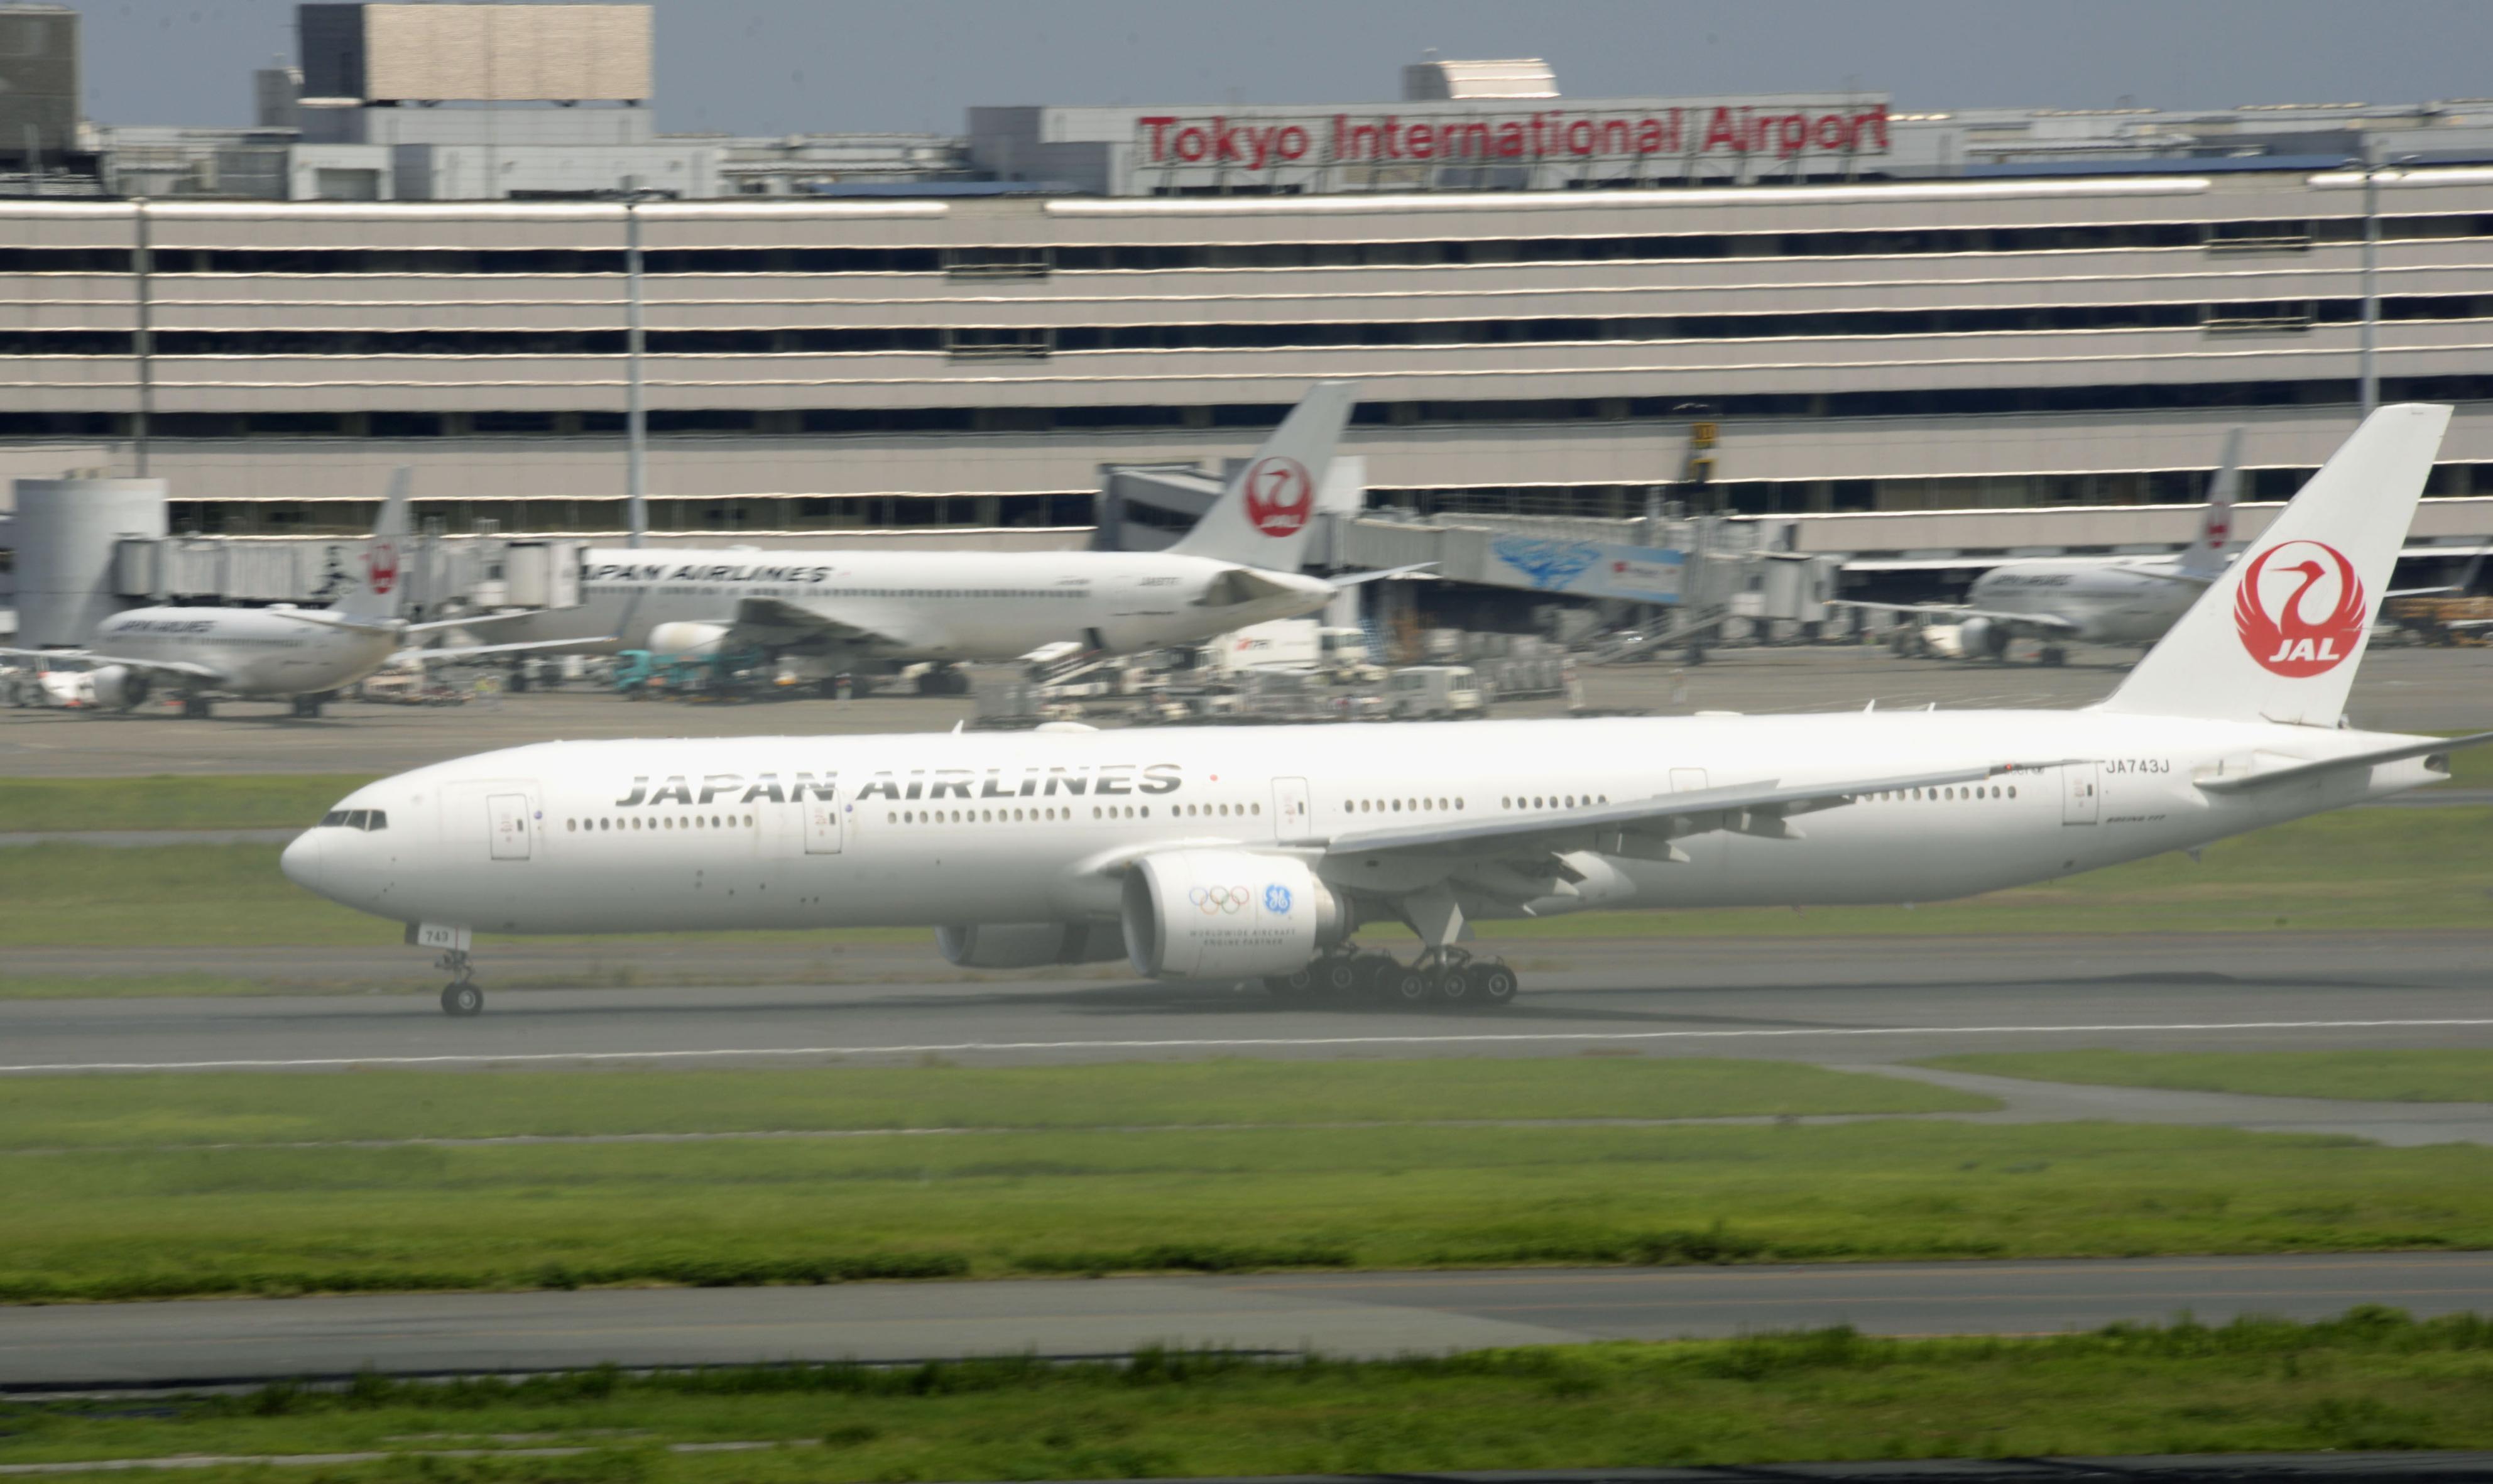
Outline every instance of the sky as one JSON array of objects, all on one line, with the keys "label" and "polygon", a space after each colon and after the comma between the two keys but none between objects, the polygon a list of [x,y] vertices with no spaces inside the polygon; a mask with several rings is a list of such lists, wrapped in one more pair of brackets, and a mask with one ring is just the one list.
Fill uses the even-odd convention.
[{"label": "sky", "polygon": [[[1542,56],[1553,64],[1561,93],[1577,98],[1851,89],[1891,92],[1902,110],[1988,106],[2213,107],[2259,102],[2401,102],[2493,94],[2493,4],[2485,0],[657,0],[657,127],[666,132],[768,135],[845,131],[960,132],[970,105],[1384,101],[1398,97],[1399,69],[1432,47],[1445,57]],[[293,53],[292,0],[72,0],[83,14],[87,114],[104,123],[231,125],[250,122],[250,70]]]}]

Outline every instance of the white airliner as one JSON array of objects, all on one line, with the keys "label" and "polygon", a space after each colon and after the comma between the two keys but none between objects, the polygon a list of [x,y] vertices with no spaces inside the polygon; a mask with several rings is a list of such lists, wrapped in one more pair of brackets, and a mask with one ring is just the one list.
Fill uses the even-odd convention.
[{"label": "white airliner", "polygon": [[[52,663],[84,662],[84,672],[50,671],[45,683],[71,686],[81,704],[125,711],[136,708],[161,686],[181,696],[185,716],[208,716],[214,695],[288,700],[295,716],[316,716],[331,694],[380,670],[417,635],[485,621],[473,619],[409,624],[399,617],[404,598],[401,571],[407,530],[407,470],[397,470],[357,568],[345,573],[345,589],[329,608],[173,606],[132,609],[107,618],[85,649],[65,651],[0,650],[3,653]],[[553,647],[540,644],[503,644],[406,651],[411,658],[425,663]]]},{"label": "white airliner", "polygon": [[[1372,990],[1397,999],[1502,1004],[1517,990],[1514,971],[1462,947],[1469,920],[1617,908],[1931,901],[2028,883],[2176,850],[2441,780],[2450,748],[2489,742],[2348,730],[2340,717],[2385,584],[2450,414],[2443,406],[2382,408],[2105,702],[2078,712],[1993,711],[1137,731],[550,742],[416,770],[356,791],[284,853],[289,878],[334,900],[407,924],[408,941],[444,950],[444,1010],[472,1015],[483,1003],[468,967],[473,932],[589,933],[926,924],[953,963],[998,967],[1128,959],[1137,973],[1165,978],[1262,978],[1280,996]],[[1412,925],[1425,947],[1411,965],[1351,946],[1355,928],[1390,920]]]},{"label": "white airliner", "polygon": [[936,688],[966,688],[952,661],[1014,659],[1054,641],[1079,641],[1101,652],[1126,652],[1200,641],[1260,621],[1303,615],[1326,606],[1343,585],[1300,573],[1320,489],[1352,404],[1355,383],[1316,382],[1186,537],[1164,552],[1051,552],[597,549],[584,556],[580,607],[513,618],[509,633],[547,642],[621,632],[620,644],[675,655],[756,651],[826,681],[843,670],[868,673],[918,661],[938,663]]},{"label": "white airliner", "polygon": [[2225,570],[2233,553],[2234,512],[2240,482],[2240,429],[2230,431],[2198,531],[2187,548],[2170,556],[2035,559],[2008,561],[1986,570],[1970,587],[1964,605],[1903,605],[1845,600],[1831,605],[1914,617],[1936,618],[1956,624],[1956,647],[1963,657],[2002,660],[2015,638],[2040,639],[2039,661],[2049,666],[2064,663],[2066,643],[2148,644],[2161,637]]}]

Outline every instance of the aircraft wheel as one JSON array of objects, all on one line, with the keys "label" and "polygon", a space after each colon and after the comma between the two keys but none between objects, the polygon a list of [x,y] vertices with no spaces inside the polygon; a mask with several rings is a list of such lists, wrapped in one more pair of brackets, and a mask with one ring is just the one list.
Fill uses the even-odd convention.
[{"label": "aircraft wheel", "polygon": [[1430,998],[1431,990],[1429,976],[1413,967],[1395,964],[1383,971],[1382,981],[1388,999],[1402,1005],[1413,1006],[1425,1003]]},{"label": "aircraft wheel", "polygon": [[212,703],[204,697],[184,696],[182,707],[182,713],[185,718],[206,718],[212,716]]},{"label": "aircraft wheel", "polygon": [[1458,1007],[1478,1000],[1478,971],[1469,965],[1457,964],[1443,967],[1432,976],[1434,995],[1440,1002]]},{"label": "aircraft wheel", "polygon": [[2049,667],[2057,667],[2065,664],[2067,656],[2066,650],[2058,646],[2047,646],[2042,649],[2038,657],[2040,664]]},{"label": "aircraft wheel", "polygon": [[471,1017],[481,1014],[484,1003],[484,997],[479,987],[470,981],[458,981],[445,985],[440,996],[440,1003],[443,1013],[454,1017]]},{"label": "aircraft wheel", "polygon": [[1322,960],[1313,970],[1322,988],[1337,998],[1348,998],[1362,987],[1363,975],[1358,960],[1345,956]]},{"label": "aircraft wheel", "polygon": [[1475,965],[1471,971],[1477,978],[1477,997],[1480,1003],[1492,1007],[1504,1007],[1512,1002],[1518,988],[1517,977],[1504,961],[1492,961],[1484,965]]}]

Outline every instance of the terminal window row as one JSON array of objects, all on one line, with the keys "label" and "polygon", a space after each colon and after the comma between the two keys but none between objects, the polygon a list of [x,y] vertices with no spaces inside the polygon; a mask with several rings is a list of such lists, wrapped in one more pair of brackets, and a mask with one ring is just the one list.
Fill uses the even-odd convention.
[{"label": "terminal window row", "polygon": [[[1806,313],[1306,322],[1163,323],[1107,326],[986,326],[663,330],[646,332],[647,352],[661,356],[941,352],[959,359],[1020,358],[1096,351],[1499,345],[1836,338],[2135,329],[2290,330],[2358,321],[2361,301],[2351,297],[2271,301],[1830,311]],[[161,356],[616,356],[627,350],[623,330],[420,329],[168,329],[152,334],[151,351]],[[0,355],[135,355],[135,333],[119,329],[0,329]],[[2380,313],[2386,320],[2458,320],[2493,318],[2493,294],[2384,295]]]},{"label": "terminal window row", "polygon": [[[1351,414],[1356,427],[1408,427],[1482,423],[1508,426],[1649,422],[1684,427],[1698,407],[1717,419],[1832,418],[2339,406],[2356,402],[2356,386],[2351,378],[2169,383],[1909,388],[1707,396],[1698,388],[1669,396],[1575,398],[1362,401]],[[1154,403],[1057,407],[973,407],[651,409],[646,426],[657,435],[746,438],[1227,430],[1249,437],[1276,427],[1291,407],[1286,403],[1213,404]],[[166,439],[413,439],[506,436],[616,436],[624,430],[622,414],[606,410],[496,412],[375,409],[360,411],[221,412],[158,411],[149,432]],[[128,439],[135,431],[130,413],[104,411],[32,411],[0,408],[0,438]],[[2479,402],[2493,400],[2493,375],[2384,378],[2383,398],[2392,401]]]},{"label": "terminal window row", "polygon": [[[2140,249],[2283,250],[2361,240],[2359,217],[2247,221],[1427,240],[961,247],[768,247],[659,249],[644,252],[644,267],[651,274],[739,274],[946,273],[956,277],[1038,276],[1052,272],[1441,266],[1657,260],[1945,255]],[[154,248],[148,264],[154,273],[537,275],[621,274],[626,265],[620,245],[614,248]],[[128,248],[0,248],[0,273],[128,273],[134,257]],[[2391,241],[2493,236],[2493,212],[2384,217],[2382,234]]]}]

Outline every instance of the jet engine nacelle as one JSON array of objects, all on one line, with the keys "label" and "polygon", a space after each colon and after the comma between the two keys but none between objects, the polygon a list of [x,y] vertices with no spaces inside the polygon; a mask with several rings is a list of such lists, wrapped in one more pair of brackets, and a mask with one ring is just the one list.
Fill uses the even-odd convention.
[{"label": "jet engine nacelle", "polygon": [[1299,860],[1237,850],[1207,849],[1156,852],[1136,862],[1126,876],[1122,898],[1123,934],[1135,971],[1156,978],[1252,978],[1294,972],[1348,933],[1352,916],[1340,898]]},{"label": "jet engine nacelle", "polygon": [[942,955],[953,965],[979,968],[1021,968],[1113,961],[1128,956],[1122,933],[1118,925],[1072,923],[947,925],[937,927],[937,943]]},{"label": "jet engine nacelle", "polygon": [[726,624],[693,621],[675,621],[656,625],[651,629],[646,647],[652,653],[670,658],[707,657],[719,652],[730,631]]},{"label": "jet engine nacelle", "polygon": [[90,673],[93,704],[100,708],[134,709],[145,701],[151,689],[150,679],[145,673],[121,665],[100,667]]},{"label": "jet engine nacelle", "polygon": [[2000,658],[2006,654],[2011,636],[2006,627],[1992,620],[1981,618],[1969,618],[1959,626],[1958,643],[1964,657]]}]

